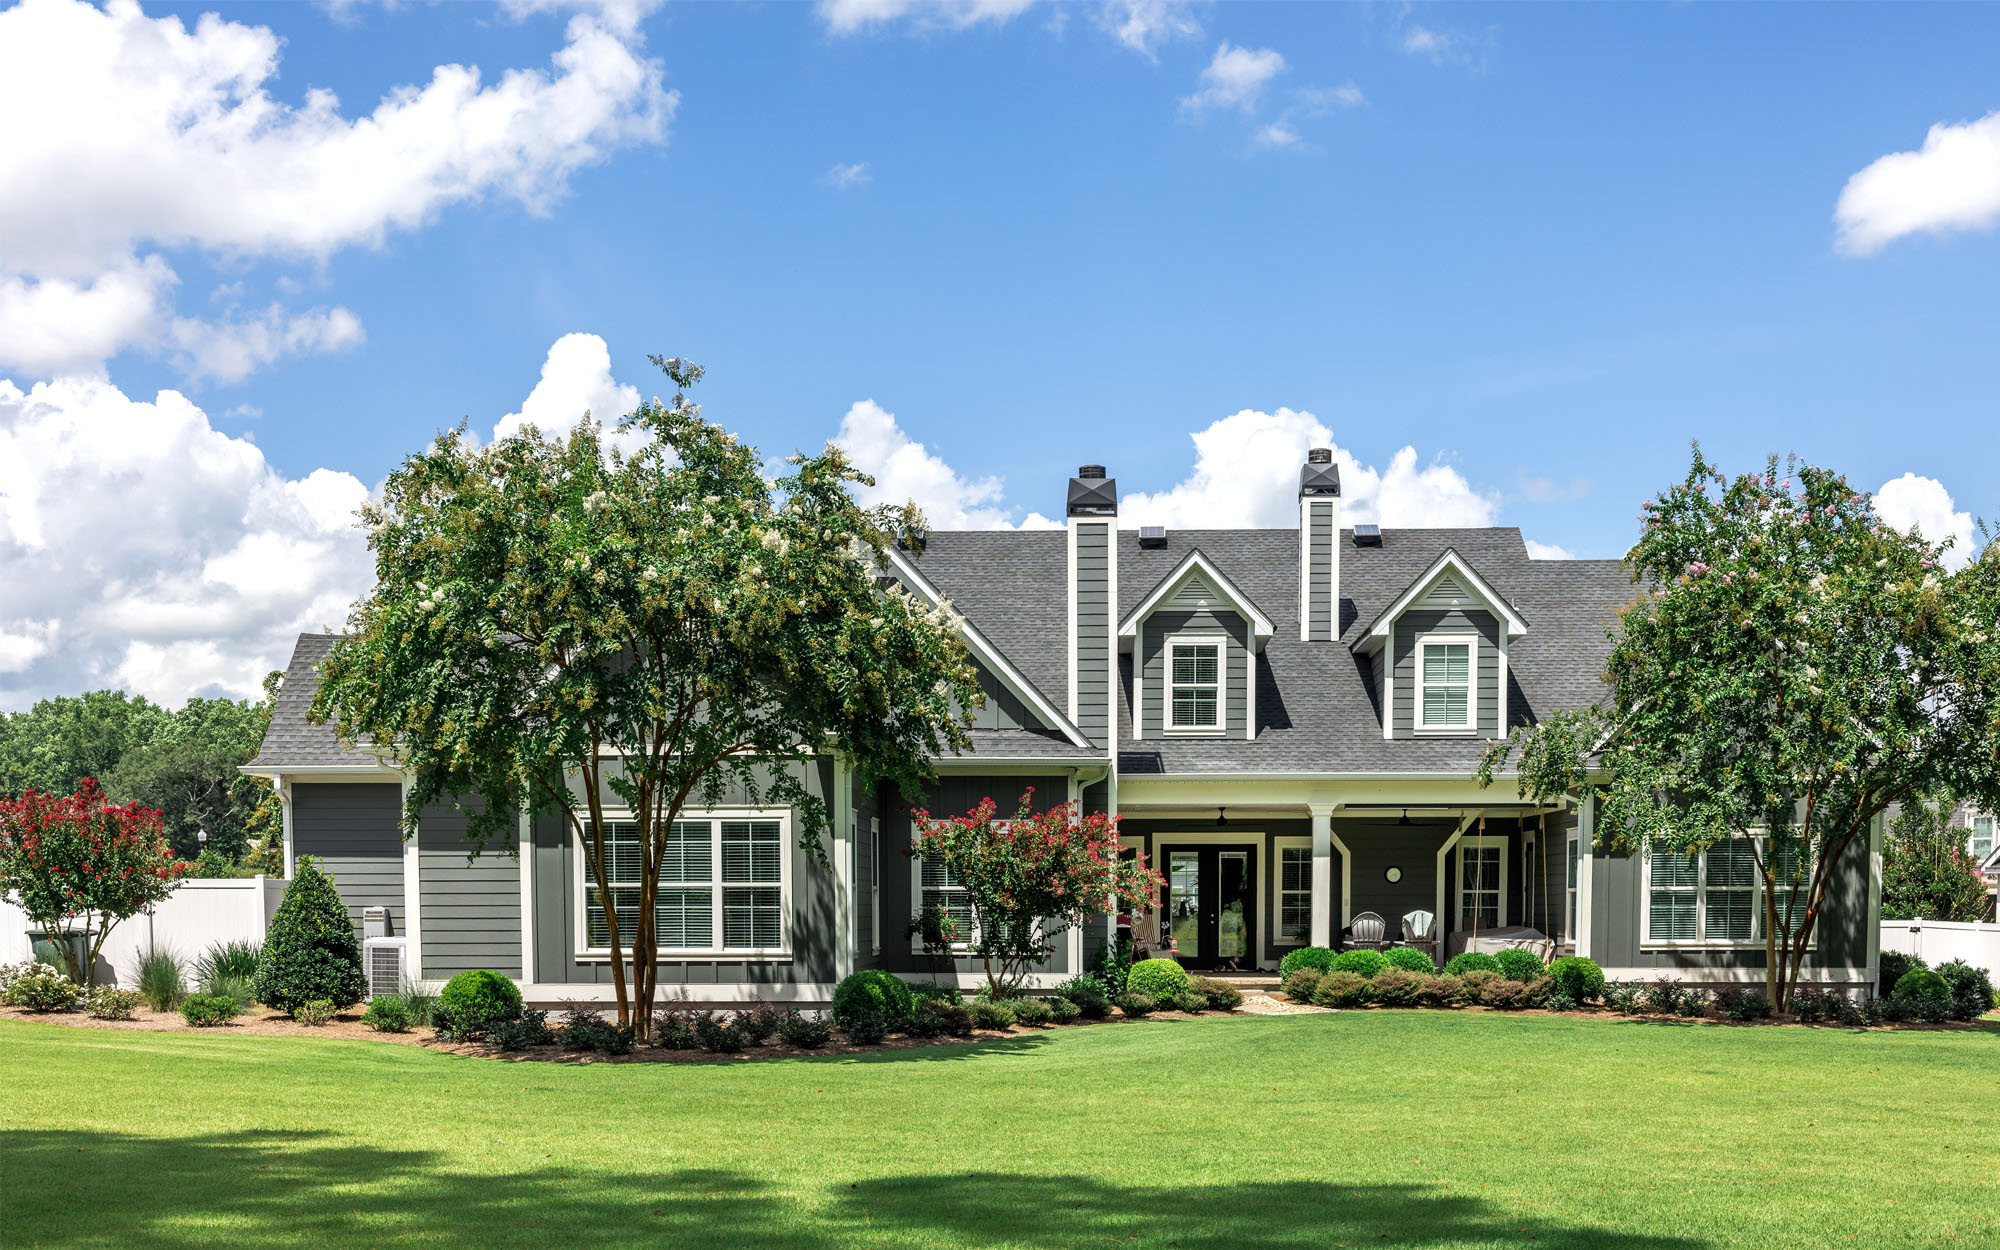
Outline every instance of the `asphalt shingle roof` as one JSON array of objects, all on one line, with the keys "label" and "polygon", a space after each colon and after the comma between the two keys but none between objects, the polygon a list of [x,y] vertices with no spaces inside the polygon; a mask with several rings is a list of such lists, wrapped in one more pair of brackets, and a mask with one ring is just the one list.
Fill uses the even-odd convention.
[{"label": "asphalt shingle roof", "polygon": [[259,770],[278,770],[310,766],[365,765],[378,763],[375,756],[342,745],[332,724],[313,725],[305,717],[319,685],[318,665],[340,636],[322,633],[307,633],[299,635],[259,753],[248,767]]}]

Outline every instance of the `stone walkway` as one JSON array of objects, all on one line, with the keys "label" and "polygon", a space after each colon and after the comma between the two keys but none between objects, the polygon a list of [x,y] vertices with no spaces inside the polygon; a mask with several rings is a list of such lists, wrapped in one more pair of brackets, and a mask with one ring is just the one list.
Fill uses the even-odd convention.
[{"label": "stone walkway", "polygon": [[1328,1012],[1332,1009],[1283,1000],[1261,990],[1245,990],[1243,1003],[1239,1009],[1243,1014],[1260,1015],[1286,1015]]}]

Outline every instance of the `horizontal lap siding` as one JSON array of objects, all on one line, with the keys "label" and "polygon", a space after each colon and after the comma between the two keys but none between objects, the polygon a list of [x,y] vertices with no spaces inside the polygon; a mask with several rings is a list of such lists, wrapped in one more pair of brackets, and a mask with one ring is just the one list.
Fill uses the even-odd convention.
[{"label": "horizontal lap siding", "polygon": [[404,881],[404,848],[400,831],[401,789],[397,783],[299,783],[292,785],[293,835],[295,855],[315,857],[334,881],[359,935],[365,907],[387,907],[391,935],[405,932]]},{"label": "horizontal lap siding", "polygon": [[[1394,817],[1377,820],[1335,820],[1333,830],[1353,856],[1348,875],[1353,916],[1369,910],[1382,917],[1391,939],[1402,937],[1402,917],[1413,911],[1436,912],[1437,852],[1456,828],[1456,823],[1412,818],[1411,825],[1401,825]],[[1385,877],[1390,866],[1401,868],[1401,880],[1391,884]],[[1335,865],[1334,906],[1338,908],[1339,866]],[[1447,858],[1447,873],[1455,869],[1455,856]]]},{"label": "horizontal lap siding", "polygon": [[1075,612],[1076,616],[1075,665],[1076,690],[1072,693],[1077,725],[1090,741],[1103,744],[1111,737],[1112,655],[1111,632],[1115,624],[1111,617],[1110,545],[1114,531],[1109,524],[1075,522]]},{"label": "horizontal lap siding", "polygon": [[465,840],[467,817],[451,806],[427,808],[420,820],[419,847],[421,954],[423,976],[442,979],[470,969],[487,968],[517,977],[521,971],[520,868],[512,838],[492,842],[477,857],[467,861],[472,846]]},{"label": "horizontal lap siding", "polygon": [[1415,737],[1417,696],[1416,649],[1419,638],[1430,633],[1475,633],[1479,636],[1477,686],[1477,734],[1490,737],[1497,736],[1500,685],[1499,623],[1485,610],[1470,611],[1409,610],[1398,619],[1394,627],[1393,652],[1393,736],[1399,738]]},{"label": "horizontal lap siding", "polygon": [[1248,625],[1240,615],[1227,609],[1220,611],[1156,611],[1145,620],[1143,644],[1143,735],[1147,738],[1164,737],[1165,711],[1170,697],[1165,649],[1168,638],[1183,634],[1222,635],[1225,640],[1223,736],[1240,739],[1245,735],[1250,657]]},{"label": "horizontal lap siding", "polygon": [[1307,508],[1310,530],[1309,563],[1309,621],[1310,637],[1314,640],[1330,640],[1335,637],[1333,568],[1335,532],[1335,505],[1314,503]]}]

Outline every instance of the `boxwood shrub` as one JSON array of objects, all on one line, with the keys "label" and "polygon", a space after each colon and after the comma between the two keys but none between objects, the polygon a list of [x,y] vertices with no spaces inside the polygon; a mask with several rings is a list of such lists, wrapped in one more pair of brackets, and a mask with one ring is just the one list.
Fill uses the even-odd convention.
[{"label": "boxwood shrub", "polygon": [[1163,958],[1153,958],[1134,963],[1127,981],[1127,990],[1150,995],[1163,1002],[1187,988],[1191,982],[1191,975],[1175,960]]},{"label": "boxwood shrub", "polygon": [[1309,968],[1324,972],[1331,969],[1336,953],[1331,949],[1318,946],[1304,946],[1291,951],[1281,958],[1279,971],[1281,979],[1302,968]]},{"label": "boxwood shrub", "polygon": [[1549,964],[1548,973],[1555,983],[1557,991],[1578,1003],[1594,1000],[1603,993],[1605,982],[1600,966],[1592,959],[1574,956],[1564,956]]},{"label": "boxwood shrub", "polygon": [[1990,977],[1983,968],[1971,965],[1962,960],[1952,960],[1939,966],[1935,971],[1949,986],[1952,1002],[1951,1015],[1953,1019],[1965,1021],[1976,1019],[1992,1009],[1994,1005],[1994,992]]},{"label": "boxwood shrub", "polygon": [[1502,975],[1511,981],[1524,982],[1542,974],[1544,965],[1540,957],[1532,951],[1514,948],[1501,951],[1495,957]]},{"label": "boxwood shrub", "polygon": [[1386,956],[1392,966],[1399,969],[1428,975],[1436,973],[1436,966],[1431,956],[1423,950],[1415,947],[1396,947],[1386,951]]},{"label": "boxwood shrub", "polygon": [[1879,957],[1878,997],[1891,997],[1895,987],[1906,973],[1914,969],[1925,969],[1929,966],[1921,957],[1883,949]]},{"label": "boxwood shrub", "polygon": [[408,1030],[414,1022],[413,1014],[408,1003],[400,994],[383,994],[372,997],[361,1018],[363,1024],[376,1031],[400,1033]]},{"label": "boxwood shrub", "polygon": [[1892,997],[1907,1004],[1919,1000],[1939,999],[1949,1001],[1952,996],[1950,986],[1942,976],[1925,968],[1912,968],[1901,976],[1895,985]]},{"label": "boxwood shrub", "polygon": [[864,1013],[876,1015],[890,1022],[899,1021],[911,1013],[914,1000],[909,986],[898,977],[880,970],[867,969],[852,973],[839,983],[833,994],[831,1013],[834,1022],[845,1029],[851,1019]]},{"label": "boxwood shrub", "polygon": [[520,990],[511,979],[495,971],[482,969],[460,972],[448,982],[439,997],[438,1012],[449,1020],[450,1032],[462,1038],[472,1038],[482,1035],[498,1023],[519,1017],[522,1006]]},{"label": "boxwood shrub", "polygon": [[199,1028],[221,1026],[243,1010],[234,998],[224,995],[195,994],[186,998],[181,1002],[180,1011],[187,1024]]},{"label": "boxwood shrub", "polygon": [[1387,956],[1378,950],[1366,949],[1351,949],[1340,953],[1336,956],[1331,967],[1332,971],[1353,973],[1365,979],[1370,979],[1393,966]]},{"label": "boxwood shrub", "polygon": [[1145,1017],[1158,1008],[1158,1001],[1152,994],[1129,990],[1115,999],[1117,1006],[1126,1017],[1135,1019]]},{"label": "boxwood shrub", "polygon": [[1501,971],[1500,963],[1494,956],[1482,952],[1466,951],[1452,957],[1446,965],[1445,972],[1449,974],[1462,977],[1472,971],[1497,973]]},{"label": "boxwood shrub", "polygon": [[[332,878],[326,875],[312,857],[302,857],[271,922],[256,968],[253,986],[256,999],[284,1013],[311,1001],[324,999],[342,1009],[359,1003],[367,992],[360,949],[350,917]],[[213,993],[215,985],[203,987]]]}]

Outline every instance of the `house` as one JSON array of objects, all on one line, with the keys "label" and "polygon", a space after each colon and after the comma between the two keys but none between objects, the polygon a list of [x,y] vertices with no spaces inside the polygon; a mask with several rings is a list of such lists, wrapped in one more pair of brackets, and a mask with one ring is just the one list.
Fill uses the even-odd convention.
[{"label": "house", "polygon": [[[1064,529],[931,533],[918,550],[896,552],[896,572],[915,593],[952,600],[987,693],[966,754],[938,760],[931,810],[956,814],[989,795],[1006,810],[1022,794],[1119,814],[1125,846],[1159,868],[1169,883],[1158,912],[1086,925],[1034,977],[1043,986],[1094,965],[1122,922],[1140,945],[1198,968],[1273,968],[1289,948],[1337,944],[1358,916],[1373,912],[1393,940],[1425,941],[1421,912],[1438,918],[1427,940],[1441,957],[1482,936],[1594,957],[1612,979],[1672,977],[1706,983],[1763,981],[1761,909],[1743,845],[1718,846],[1696,863],[1596,850],[1591,800],[1541,809],[1518,799],[1509,779],[1482,790],[1472,774],[1488,741],[1553,710],[1601,700],[1607,627],[1634,587],[1614,560],[1532,560],[1515,529],[1392,529],[1343,522],[1339,473],[1328,450],[1314,450],[1300,470],[1295,528],[1185,531],[1120,526],[1116,483],[1095,465],[1069,480]],[[601,917],[585,889],[583,858],[557,818],[522,822],[519,853],[466,854],[463,817],[447,806],[424,813],[414,842],[400,839],[398,773],[304,718],[330,636],[304,635],[299,640],[261,754],[246,770],[270,778],[284,800],[287,870],[300,854],[323,859],[361,925],[365,908],[425,981],[484,966],[517,975],[535,1001],[609,996]],[[728,805],[690,814],[682,879],[662,895],[663,987],[709,1001],[825,1001],[839,978],[860,967],[976,980],[972,960],[931,961],[907,934],[907,920],[927,901],[955,909],[959,892],[940,868],[910,858],[911,817],[896,795],[863,790],[840,759],[819,758],[809,774],[834,814],[829,872],[795,851],[791,813]],[[1804,979],[1859,988],[1876,979],[1879,832],[1846,855]]]}]

